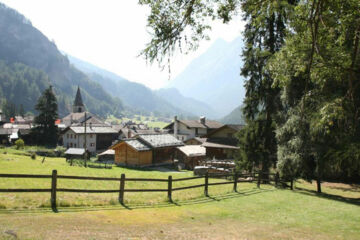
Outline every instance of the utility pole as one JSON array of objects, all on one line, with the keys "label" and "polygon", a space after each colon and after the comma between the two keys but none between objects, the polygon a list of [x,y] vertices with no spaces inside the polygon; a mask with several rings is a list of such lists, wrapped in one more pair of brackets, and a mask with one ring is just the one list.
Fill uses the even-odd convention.
[{"label": "utility pole", "polygon": [[85,151],[84,156],[85,167],[87,167],[87,143],[86,128],[86,123],[87,119],[86,112],[86,108],[85,110],[85,114],[84,129],[84,147]]}]

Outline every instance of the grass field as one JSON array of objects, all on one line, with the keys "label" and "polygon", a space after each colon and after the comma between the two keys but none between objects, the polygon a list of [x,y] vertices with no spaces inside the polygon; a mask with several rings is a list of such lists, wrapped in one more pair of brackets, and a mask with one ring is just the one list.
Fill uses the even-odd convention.
[{"label": "grass field", "polygon": [[159,118],[152,116],[148,116],[136,115],[132,118],[124,117],[120,119],[113,116],[109,116],[107,120],[107,121],[119,124],[123,122],[132,121],[136,123],[145,123],[148,127],[153,128],[162,128],[169,124],[169,122],[166,122],[159,120]]},{"label": "grass field", "polygon": [[[49,194],[33,194],[29,193],[13,194],[0,193],[0,239],[25,239],[355,239],[360,239],[360,185],[326,183],[322,184],[324,193],[319,195],[315,193],[316,185],[300,181],[295,184],[295,191],[279,189],[264,184],[259,190],[254,184],[242,183],[238,185],[239,193],[231,192],[231,185],[209,187],[210,197],[204,197],[201,189],[177,192],[174,196],[175,203],[166,203],[166,193],[147,193],[133,194],[125,193],[126,207],[117,204],[117,194],[61,194],[57,197],[60,201],[60,213],[52,213],[48,206]],[[191,176],[191,172],[175,173],[116,168],[110,170],[100,169],[89,169],[68,166],[62,158],[48,158],[41,164],[42,159],[32,160],[27,156],[18,155],[21,151],[9,150],[7,154],[0,153],[0,173],[18,173],[49,174],[52,169],[57,169],[60,175],[109,176],[119,177],[122,172],[131,177],[143,177],[166,178],[170,173],[175,178]],[[0,188],[9,187],[32,187],[36,186],[49,187],[49,180],[30,180],[0,179]],[[118,184],[105,182],[61,180],[60,185],[73,188],[81,187],[96,188],[118,188]],[[145,184],[143,186],[151,188],[160,183]],[[140,187],[136,185],[128,187]],[[193,182],[185,184],[196,184]]]}]

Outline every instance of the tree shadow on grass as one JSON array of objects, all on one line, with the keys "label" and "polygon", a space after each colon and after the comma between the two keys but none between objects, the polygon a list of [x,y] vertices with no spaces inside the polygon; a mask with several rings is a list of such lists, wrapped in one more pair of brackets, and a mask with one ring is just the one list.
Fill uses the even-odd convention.
[{"label": "tree shadow on grass", "polygon": [[[253,189],[216,195],[212,195],[207,197],[205,196],[197,198],[186,200],[181,200],[170,202],[165,202],[153,204],[123,204],[103,206],[83,207],[75,207],[57,208],[58,212],[62,213],[81,212],[97,211],[116,210],[124,210],[145,209],[151,209],[171,207],[177,207],[193,205],[210,203],[223,201],[223,200],[249,196],[251,195],[264,193],[265,192],[273,191],[276,189],[265,189],[253,188]],[[26,213],[49,213],[54,212],[49,208],[35,208],[33,209],[0,209],[0,214]]]},{"label": "tree shadow on grass", "polygon": [[360,206],[360,198],[352,198],[344,197],[339,195],[335,195],[326,193],[317,193],[317,191],[303,188],[299,187],[295,187],[298,193],[307,195],[326,199],[333,200],[346,203],[355,205]]}]

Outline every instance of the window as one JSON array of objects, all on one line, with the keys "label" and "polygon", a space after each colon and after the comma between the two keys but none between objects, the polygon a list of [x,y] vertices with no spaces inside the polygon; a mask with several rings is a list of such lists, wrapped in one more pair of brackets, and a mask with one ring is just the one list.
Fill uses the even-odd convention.
[{"label": "window", "polygon": [[76,147],[76,142],[74,145],[75,149]]},{"label": "window", "polygon": [[74,139],[76,139],[76,135],[74,135]]},{"label": "window", "polygon": [[91,143],[90,146],[93,147],[96,145],[93,143]]},{"label": "window", "polygon": [[195,128],[195,134],[197,137],[198,133],[198,128]]},{"label": "window", "polygon": [[90,134],[90,138],[93,138],[93,134]]},{"label": "window", "polygon": [[69,134],[67,134],[67,139],[69,139]]},{"label": "window", "polygon": [[70,143],[70,147],[73,147],[73,143]]},{"label": "window", "polygon": [[73,135],[71,133],[70,136],[71,140],[73,137]]}]

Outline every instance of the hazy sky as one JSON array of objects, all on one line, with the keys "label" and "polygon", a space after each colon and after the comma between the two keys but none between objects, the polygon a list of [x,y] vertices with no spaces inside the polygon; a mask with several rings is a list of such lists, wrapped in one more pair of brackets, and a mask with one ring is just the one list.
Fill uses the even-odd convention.
[{"label": "hazy sky", "polygon": [[[54,40],[59,49],[71,55],[89,62],[113,72],[129,80],[142,83],[154,89],[166,86],[169,76],[165,69],[162,73],[157,64],[148,65],[143,57],[136,57],[150,39],[146,26],[146,20],[149,10],[146,6],[137,5],[138,0],[23,0],[0,0],[8,6],[17,10],[31,21],[33,25],[46,35],[50,40]],[[211,41],[203,41],[198,51],[186,56],[180,54],[171,59],[172,79],[181,72],[192,59],[202,53],[219,37],[229,41],[240,35],[244,25],[239,16],[229,24],[225,25],[220,22],[214,23],[211,35]]]}]

